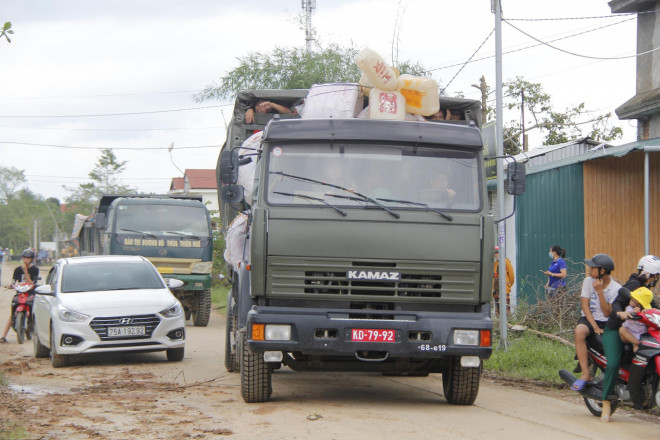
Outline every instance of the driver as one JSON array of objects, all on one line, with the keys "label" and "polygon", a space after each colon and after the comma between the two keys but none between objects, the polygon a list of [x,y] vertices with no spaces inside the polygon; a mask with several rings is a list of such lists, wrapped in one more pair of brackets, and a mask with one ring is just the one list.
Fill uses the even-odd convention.
[{"label": "driver", "polygon": [[[26,282],[34,285],[39,275],[39,268],[34,264],[35,254],[31,249],[26,249],[21,253],[22,261],[22,265],[17,267],[14,271],[12,278],[13,283],[19,283]],[[7,343],[6,337],[11,326],[13,318],[14,310],[17,304],[17,293],[13,299],[9,318],[5,326],[2,337],[0,337],[0,343]],[[7,288],[11,288],[11,286],[7,286]]]}]

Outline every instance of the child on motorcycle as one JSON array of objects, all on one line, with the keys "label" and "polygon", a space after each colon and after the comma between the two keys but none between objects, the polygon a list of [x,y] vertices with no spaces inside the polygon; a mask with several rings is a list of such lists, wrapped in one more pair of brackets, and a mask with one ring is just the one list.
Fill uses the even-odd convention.
[{"label": "child on motorcycle", "polygon": [[629,319],[642,310],[651,308],[651,302],[653,299],[653,294],[647,287],[640,287],[631,293],[630,303],[626,308],[624,312],[618,312],[619,318],[624,320],[622,326],[619,330],[620,336],[624,344],[628,343],[632,344],[634,352],[637,352],[640,343],[641,335],[647,332],[647,328],[645,324]]},{"label": "child on motorcycle", "polygon": [[[12,279],[15,283],[25,282],[35,284],[39,274],[39,268],[34,263],[35,253],[30,249],[25,249],[22,253],[22,265],[17,267],[14,271]],[[11,311],[9,318],[5,326],[2,337],[0,337],[0,343],[7,343],[6,337],[12,324],[14,309],[15,307],[16,295],[12,301]],[[7,286],[9,289],[11,286]]]},{"label": "child on motorcycle", "polygon": [[634,336],[626,334],[627,330],[623,330],[623,325],[632,315],[627,311],[627,307],[638,304],[648,309],[654,296],[648,287],[653,287],[660,277],[660,259],[652,255],[648,255],[641,258],[638,263],[638,270],[636,274],[632,274],[629,279],[619,291],[611,306],[611,310],[602,339],[603,348],[607,361],[603,382],[603,403],[601,421],[609,421],[611,413],[611,402],[607,399],[613,392],[617,374],[621,363],[624,342],[629,342],[623,337]]}]

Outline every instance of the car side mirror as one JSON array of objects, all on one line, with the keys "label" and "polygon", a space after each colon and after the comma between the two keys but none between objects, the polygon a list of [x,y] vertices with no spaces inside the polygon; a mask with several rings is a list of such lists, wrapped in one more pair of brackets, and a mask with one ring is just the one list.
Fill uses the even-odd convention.
[{"label": "car side mirror", "polygon": [[234,184],[238,181],[239,159],[238,149],[233,149],[228,151],[222,151],[220,159],[220,172],[221,182],[225,184]]},{"label": "car side mirror", "polygon": [[35,292],[38,294],[50,296],[54,296],[54,293],[50,285],[43,285],[36,287]]},{"label": "car side mirror", "polygon": [[176,289],[182,287],[184,284],[184,282],[178,279],[172,278],[165,279],[168,288],[172,289]]},{"label": "car side mirror", "polygon": [[224,185],[222,188],[222,201],[225,203],[234,204],[238,204],[243,202],[244,198],[244,189],[241,185],[237,185]]},{"label": "car side mirror", "polygon": [[509,195],[521,195],[525,192],[526,180],[526,173],[525,164],[515,161],[508,163],[506,174],[506,190]]},{"label": "car side mirror", "polygon": [[97,213],[95,216],[95,227],[98,229],[102,229],[106,227],[106,214],[104,213]]}]

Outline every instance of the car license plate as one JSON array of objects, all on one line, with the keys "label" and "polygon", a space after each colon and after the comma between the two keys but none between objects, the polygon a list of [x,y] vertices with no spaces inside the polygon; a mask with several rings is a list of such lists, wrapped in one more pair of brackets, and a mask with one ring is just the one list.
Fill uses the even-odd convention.
[{"label": "car license plate", "polygon": [[134,336],[141,336],[146,334],[144,326],[131,326],[127,327],[108,327],[108,337]]},{"label": "car license plate", "polygon": [[351,337],[351,341],[356,342],[382,342],[395,343],[395,330],[383,329],[352,329]]}]

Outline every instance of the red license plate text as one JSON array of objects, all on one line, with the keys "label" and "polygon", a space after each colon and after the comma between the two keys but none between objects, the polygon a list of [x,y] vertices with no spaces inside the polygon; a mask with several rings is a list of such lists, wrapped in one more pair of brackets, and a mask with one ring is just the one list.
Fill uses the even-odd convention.
[{"label": "red license plate text", "polygon": [[395,343],[395,330],[381,329],[352,329],[351,341],[356,342],[382,342]]}]

